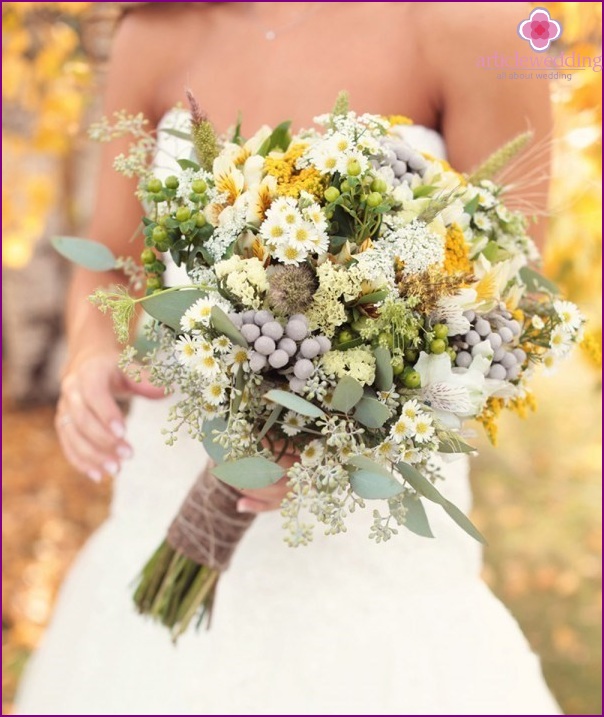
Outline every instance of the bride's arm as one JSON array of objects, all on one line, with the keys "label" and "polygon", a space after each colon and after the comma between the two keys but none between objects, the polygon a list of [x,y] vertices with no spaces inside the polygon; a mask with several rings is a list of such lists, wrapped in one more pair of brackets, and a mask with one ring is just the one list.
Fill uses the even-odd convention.
[{"label": "bride's arm", "polygon": [[[123,459],[129,456],[131,449],[124,437],[123,415],[115,399],[133,392],[155,397],[163,395],[161,391],[144,383],[135,384],[127,379],[117,366],[119,350],[109,318],[92,305],[87,299],[99,285],[124,284],[124,276],[118,272],[97,273],[78,268],[73,273],[67,301],[68,358],[63,379],[55,424],[65,455],[75,468],[97,480],[105,473],[116,473]],[[135,181],[124,178],[113,169],[113,159],[119,152],[127,150],[129,140],[122,140],[103,145],[93,214],[88,237],[109,246],[116,255],[137,255],[142,244],[137,228],[141,218],[141,208],[134,196]],[[153,30],[145,28],[138,19],[133,23],[127,17],[116,34],[108,76],[103,112],[106,116],[123,109],[134,114],[142,112],[153,120],[152,92],[157,80],[150,44]],[[129,239],[137,234],[132,244]]]},{"label": "bride's arm", "polygon": [[[532,7],[527,3],[421,3],[422,8],[418,10],[418,33],[426,39],[421,45],[424,56],[421,61],[429,68],[432,90],[432,100],[437,109],[451,165],[461,171],[471,171],[494,151],[515,136],[530,129],[535,133],[532,148],[518,164],[506,172],[505,183],[511,186],[507,201],[514,205],[523,205],[527,214],[544,214],[546,209],[550,167],[551,115],[549,82],[536,76],[548,73],[516,67],[501,67],[505,58],[519,64],[528,64],[543,55],[532,50],[528,42],[518,37],[517,25],[529,16]],[[546,227],[544,221],[540,221],[530,229],[538,243],[542,243]]]}]

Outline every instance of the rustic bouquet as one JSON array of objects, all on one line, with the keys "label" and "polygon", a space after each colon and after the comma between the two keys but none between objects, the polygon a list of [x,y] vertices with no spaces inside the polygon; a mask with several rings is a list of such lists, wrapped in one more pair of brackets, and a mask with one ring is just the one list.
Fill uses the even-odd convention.
[{"label": "rustic bouquet", "polygon": [[[419,152],[405,139],[409,119],[352,113],[342,93],[332,113],[316,118],[317,128],[290,134],[289,123],[263,128],[245,142],[238,126],[228,139],[219,139],[191,96],[190,130],[165,129],[183,139],[192,152],[174,162],[174,173],[161,179],[151,172],[154,143],[141,118],[119,114],[114,124],[105,121],[94,130],[100,140],[130,131],[137,139],[129,155],[115,160],[119,170],[141,176],[140,197],[148,210],[142,221],[145,247],[138,269],[130,259],[115,259],[104,246],[71,238],[57,238],[57,248],[71,258],[101,270],[120,265],[130,276],[132,285],[146,281],[144,296],[123,287],[99,290],[92,299],[112,314],[118,336],[128,342],[130,320],[139,304],[153,319],[145,330],[155,346],[143,359],[154,382],[176,392],[166,432],[169,443],[183,425],[201,440],[212,462],[193,488],[164,541],[144,568],[134,597],[139,610],[161,620],[176,636],[211,609],[218,577],[253,517],[236,511],[238,489],[263,487],[287,476],[288,491],[282,505],[286,541],[293,546],[307,545],[318,522],[330,535],[346,531],[346,515],[372,501],[369,536],[378,542],[390,539],[400,525],[422,536],[432,536],[421,499],[437,502],[460,527],[479,541],[483,538],[467,517],[438,491],[439,455],[473,452],[463,437],[464,419],[476,418],[489,428],[503,407],[521,411],[532,402],[527,383],[538,363],[551,367],[577,343],[584,321],[574,305],[559,298],[555,287],[530,266],[539,259],[524,217],[504,206],[505,189],[491,180],[530,139],[523,134],[498,151],[470,176],[459,174],[444,161]],[[166,251],[177,265],[187,267],[189,285],[163,287]],[[287,471],[277,462],[284,453],[297,456]],[[138,359],[134,346],[125,349],[124,366]]]}]

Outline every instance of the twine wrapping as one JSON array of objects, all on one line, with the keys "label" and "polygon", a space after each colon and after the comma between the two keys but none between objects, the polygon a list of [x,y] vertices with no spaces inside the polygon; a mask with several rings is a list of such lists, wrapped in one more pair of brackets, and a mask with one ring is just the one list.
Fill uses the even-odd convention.
[{"label": "twine wrapping", "polygon": [[237,490],[217,479],[211,472],[212,464],[208,463],[204,471],[198,478],[186,498],[168,531],[167,541],[175,549],[198,564],[207,566],[220,571],[225,571],[237,546],[254,519],[254,514],[237,512],[237,502],[241,495]]}]

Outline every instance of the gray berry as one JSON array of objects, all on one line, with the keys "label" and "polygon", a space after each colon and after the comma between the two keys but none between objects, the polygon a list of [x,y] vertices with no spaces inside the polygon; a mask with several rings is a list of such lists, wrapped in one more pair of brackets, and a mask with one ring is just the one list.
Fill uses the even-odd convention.
[{"label": "gray berry", "polygon": [[250,356],[249,361],[250,369],[254,372],[259,372],[266,367],[267,363],[266,357],[256,352],[252,352]]},{"label": "gray berry", "polygon": [[248,342],[253,343],[260,335],[260,331],[259,327],[254,324],[249,323],[245,323],[241,328],[241,333]]},{"label": "gray berry", "polygon": [[319,342],[320,348],[320,353],[323,354],[329,352],[331,349],[331,341],[327,337],[323,336],[315,336],[315,340]]},{"label": "gray berry", "polygon": [[302,313],[298,313],[289,317],[289,320],[301,321],[306,325],[304,326],[308,326],[308,321],[307,317],[303,314]]},{"label": "gray berry", "polygon": [[456,359],[456,365],[463,368],[469,368],[472,362],[472,358],[471,354],[465,351],[462,351],[457,354]]},{"label": "gray berry", "polygon": [[471,322],[476,318],[476,313],[472,310],[468,310],[464,312],[463,311],[463,316]]},{"label": "gray berry", "polygon": [[241,314],[242,320],[244,324],[250,324],[254,322],[254,318],[256,313],[254,310],[249,310]]},{"label": "gray berry", "polygon": [[257,352],[263,355],[268,356],[273,353],[276,349],[276,345],[273,339],[267,336],[261,336],[254,342],[254,347]]},{"label": "gray berry", "polygon": [[397,162],[397,155],[393,149],[386,149],[384,152],[384,157],[386,161],[389,164],[393,164],[396,160]]},{"label": "gray berry", "polygon": [[522,365],[526,361],[527,355],[523,349],[519,348],[515,348],[513,351],[518,363]]},{"label": "gray berry", "polygon": [[423,172],[427,167],[427,163],[425,159],[419,153],[414,153],[407,161],[410,168],[419,172]]},{"label": "gray berry", "polygon": [[499,333],[504,343],[509,343],[513,338],[513,334],[511,330],[511,329],[506,326],[504,326],[500,328]]},{"label": "gray berry", "polygon": [[396,155],[399,160],[406,162],[413,153],[413,150],[405,143],[396,143],[393,148]]},{"label": "gray berry", "polygon": [[262,310],[255,313],[254,319],[254,323],[261,327],[268,322],[273,321],[273,317],[272,313],[266,310]]},{"label": "gray berry", "polygon": [[285,329],[285,334],[290,338],[296,341],[301,341],[307,336],[308,330],[306,324],[299,319],[290,319]]},{"label": "gray berry", "polygon": [[276,349],[268,358],[268,362],[272,367],[277,369],[283,367],[287,364],[289,360],[289,356],[285,351],[281,349]]},{"label": "gray berry", "polygon": [[242,315],[235,312],[230,312],[228,315],[232,323],[239,329],[241,328],[243,324],[243,320]]},{"label": "gray berry", "polygon": [[506,369],[510,369],[517,364],[517,360],[513,352],[508,352],[503,357],[500,362],[502,366]]},{"label": "gray berry", "polygon": [[487,339],[491,345],[494,350],[498,349],[502,344],[502,340],[500,335],[497,333],[491,333],[487,338]]},{"label": "gray berry", "polygon": [[401,177],[401,181],[409,184],[413,181],[414,177],[414,175],[408,172]]},{"label": "gray berry", "polygon": [[263,324],[261,330],[262,334],[269,337],[275,341],[278,341],[283,335],[284,331],[282,326],[276,321],[270,321]]},{"label": "gray berry", "polygon": [[506,349],[502,347],[498,347],[494,352],[492,361],[497,362],[501,361],[504,356],[506,355]]},{"label": "gray berry", "polygon": [[289,381],[289,386],[292,391],[296,393],[301,393],[306,385],[306,381],[293,376]]},{"label": "gray berry", "polygon": [[505,380],[507,373],[505,368],[500,364],[493,364],[488,372],[487,377],[492,379]]},{"label": "gray berry", "polygon": [[521,328],[520,323],[516,320],[511,320],[508,325],[508,326],[514,335],[515,336],[519,336],[521,332]]},{"label": "gray berry", "polygon": [[283,350],[287,353],[289,357],[293,357],[297,350],[297,345],[295,341],[290,338],[285,337],[281,339],[278,343],[278,348]]},{"label": "gray berry", "polygon": [[398,160],[393,163],[392,168],[396,176],[403,176],[407,171],[407,165],[405,161]]},{"label": "gray berry", "polygon": [[304,358],[308,359],[312,359],[316,357],[320,352],[320,343],[313,338],[306,338],[302,343],[300,347],[300,353]]},{"label": "gray berry", "polygon": [[517,363],[516,365],[507,370],[506,377],[507,380],[512,381],[517,379],[520,374],[521,370],[521,366]]},{"label": "gray berry", "polygon": [[483,338],[487,336],[491,333],[491,327],[489,322],[484,319],[478,319],[475,324],[474,328],[477,333]]},{"label": "gray berry", "polygon": [[474,330],[470,330],[465,336],[465,340],[469,346],[473,346],[481,342],[481,338],[479,334]]},{"label": "gray berry", "polygon": [[303,358],[297,361],[294,367],[294,373],[296,377],[302,380],[308,379],[312,374],[314,370],[314,367],[311,361]]}]

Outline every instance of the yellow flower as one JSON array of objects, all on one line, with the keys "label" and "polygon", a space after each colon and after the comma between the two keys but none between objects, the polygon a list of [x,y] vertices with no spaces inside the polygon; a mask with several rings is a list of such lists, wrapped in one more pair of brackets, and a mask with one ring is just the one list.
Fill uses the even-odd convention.
[{"label": "yellow flower", "polygon": [[445,260],[444,269],[446,273],[451,274],[459,272],[471,273],[472,269],[472,264],[469,257],[467,244],[462,230],[460,226],[454,223],[447,230],[445,241]]},{"label": "yellow flower", "polygon": [[390,123],[391,126],[404,125],[412,125],[413,121],[409,117],[402,115],[388,115],[384,118]]},{"label": "yellow flower", "polygon": [[282,156],[268,156],[265,161],[265,168],[268,175],[277,178],[277,195],[297,198],[303,190],[317,197],[322,197],[328,179],[323,177],[319,171],[311,167],[297,170],[295,164],[308,147],[303,142],[292,145]]}]

